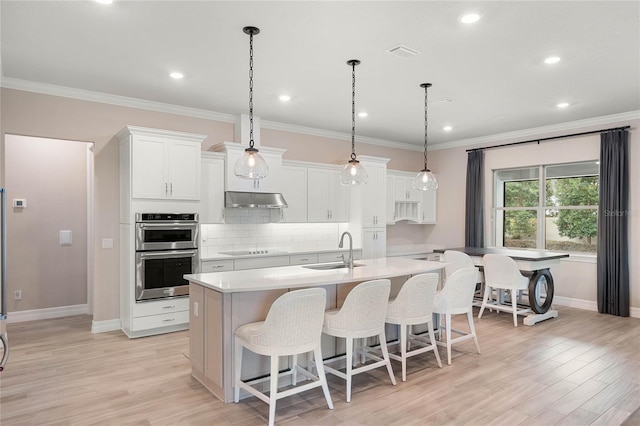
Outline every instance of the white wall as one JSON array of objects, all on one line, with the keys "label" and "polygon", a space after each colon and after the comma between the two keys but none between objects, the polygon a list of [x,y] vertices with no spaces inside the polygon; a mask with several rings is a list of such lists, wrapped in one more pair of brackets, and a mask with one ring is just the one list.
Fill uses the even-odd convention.
[{"label": "white wall", "polygon": [[[492,218],[493,192],[493,169],[593,160],[599,158],[600,134],[593,134],[579,137],[486,150],[484,154],[485,220],[485,245],[490,246],[494,243]],[[438,223],[429,234],[429,243],[441,243],[448,247],[464,245],[464,216],[467,155],[465,151],[469,146],[434,151],[431,156],[432,170],[439,175]],[[627,125],[631,125],[629,142],[630,194],[629,229],[630,289],[632,316],[640,316],[640,193],[638,189],[640,182],[640,135],[638,131],[640,120],[631,120],[627,122],[610,123],[605,126],[578,128],[560,133],[559,135]],[[589,309],[597,309],[596,270],[595,256],[576,256],[562,262],[559,266],[552,268],[552,273],[554,277],[557,302]],[[530,135],[526,140],[554,136],[555,134]],[[519,140],[502,140],[494,144],[514,142]]]}]

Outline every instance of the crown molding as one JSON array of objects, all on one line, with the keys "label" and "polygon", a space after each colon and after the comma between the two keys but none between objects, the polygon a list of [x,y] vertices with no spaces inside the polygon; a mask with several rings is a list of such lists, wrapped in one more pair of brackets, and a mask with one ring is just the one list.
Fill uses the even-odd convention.
[{"label": "crown molding", "polygon": [[510,132],[460,140],[438,144],[428,150],[438,150],[462,147],[480,147],[483,145],[514,139],[535,138],[547,133],[572,131],[592,126],[598,126],[640,119],[640,110],[627,112],[592,118],[527,129]]},{"label": "crown molding", "polygon": [[236,116],[228,114],[187,107],[183,107],[170,104],[96,92],[79,89],[60,86],[11,78],[3,76],[0,80],[0,87],[70,98],[107,104],[159,112],[232,123],[236,122]]},{"label": "crown molding", "polygon": [[[235,123],[237,119],[236,115],[180,106],[128,97],[108,94],[24,80],[0,76],[0,87],[95,102],[204,119],[231,123]],[[595,126],[640,119],[640,110],[574,121],[503,133],[436,144],[429,146],[429,151],[482,145],[494,143],[512,139],[536,137],[546,133],[569,131],[590,126]],[[261,120],[261,128],[321,137],[332,139],[351,141],[351,134],[265,120]],[[362,136],[357,136],[356,141],[360,143],[414,151],[422,151],[424,146]]]}]

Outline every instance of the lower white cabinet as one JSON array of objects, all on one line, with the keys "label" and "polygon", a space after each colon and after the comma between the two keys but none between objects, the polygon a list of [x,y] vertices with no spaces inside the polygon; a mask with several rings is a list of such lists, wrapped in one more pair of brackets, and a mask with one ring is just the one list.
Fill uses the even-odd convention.
[{"label": "lower white cabinet", "polygon": [[290,265],[299,265],[319,263],[317,254],[304,254],[302,255],[291,255],[290,258]]},{"label": "lower white cabinet", "polygon": [[230,271],[234,270],[234,261],[231,259],[227,260],[201,260],[201,267],[200,272],[202,273],[217,272]]},{"label": "lower white cabinet", "polygon": [[146,331],[169,328],[184,329],[188,328],[189,320],[189,297],[181,297],[133,303],[132,314],[131,327],[130,331],[134,337],[146,335]]}]

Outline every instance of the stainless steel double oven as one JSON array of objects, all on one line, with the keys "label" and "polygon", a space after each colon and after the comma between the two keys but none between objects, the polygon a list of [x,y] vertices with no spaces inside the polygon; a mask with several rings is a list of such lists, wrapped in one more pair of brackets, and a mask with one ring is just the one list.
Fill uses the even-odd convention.
[{"label": "stainless steel double oven", "polygon": [[140,301],[163,298],[185,296],[189,294],[188,282],[183,278],[184,274],[196,273],[198,269],[198,213],[190,213],[169,214],[163,213],[137,213],[135,228],[136,245],[135,262],[136,267],[135,292],[136,301]]}]

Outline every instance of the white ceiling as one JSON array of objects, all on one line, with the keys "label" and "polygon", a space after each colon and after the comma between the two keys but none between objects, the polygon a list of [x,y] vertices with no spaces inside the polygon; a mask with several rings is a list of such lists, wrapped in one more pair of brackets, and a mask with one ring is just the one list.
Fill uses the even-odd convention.
[{"label": "white ceiling", "polygon": [[[422,146],[424,137],[424,92],[418,84],[430,81],[429,134],[430,145],[640,110],[640,3],[636,1],[478,1],[472,2],[438,1],[279,2],[267,1],[116,1],[108,7],[92,1],[0,1],[2,74],[5,80],[25,80],[236,115],[248,112],[248,37],[241,29],[254,24],[262,30],[254,39],[255,60],[254,113],[266,120],[351,134],[351,70],[345,61],[355,57],[363,62],[356,69],[356,109],[368,111],[368,118],[357,118],[356,135]],[[418,56],[404,59],[385,52],[400,43],[420,52]],[[469,10],[482,10],[483,18],[473,26],[460,23],[457,17]],[[556,65],[544,65],[544,57],[557,55],[563,59]],[[186,75],[182,81],[171,80],[167,75],[177,69]],[[292,96],[286,105],[277,99],[282,92]],[[555,107],[561,100],[571,104],[566,110]],[[453,131],[445,133],[442,126],[453,125]]]}]

